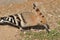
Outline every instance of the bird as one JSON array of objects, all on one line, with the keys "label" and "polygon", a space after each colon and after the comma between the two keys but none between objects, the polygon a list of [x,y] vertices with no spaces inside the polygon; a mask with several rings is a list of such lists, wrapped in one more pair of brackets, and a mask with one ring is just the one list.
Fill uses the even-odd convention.
[{"label": "bird", "polygon": [[3,25],[1,24],[6,25],[11,25],[17,27],[18,29],[22,28],[31,27],[36,27],[34,26],[39,27],[42,25],[44,26],[47,32],[49,32],[49,25],[47,23],[46,19],[42,13],[40,11],[38,7],[37,9],[37,7],[33,2],[33,10],[37,13],[28,12],[24,12],[15,14],[2,17],[0,17],[0,24]]}]

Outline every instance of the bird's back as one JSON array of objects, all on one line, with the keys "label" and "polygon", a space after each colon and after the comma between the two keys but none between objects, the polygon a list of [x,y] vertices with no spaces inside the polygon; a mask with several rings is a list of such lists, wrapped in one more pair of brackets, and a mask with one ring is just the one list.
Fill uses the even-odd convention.
[{"label": "bird's back", "polygon": [[26,13],[22,13],[22,16],[25,21],[25,23],[28,27],[29,26],[37,25],[38,21],[37,22],[37,18],[35,14],[31,12],[24,12]]}]

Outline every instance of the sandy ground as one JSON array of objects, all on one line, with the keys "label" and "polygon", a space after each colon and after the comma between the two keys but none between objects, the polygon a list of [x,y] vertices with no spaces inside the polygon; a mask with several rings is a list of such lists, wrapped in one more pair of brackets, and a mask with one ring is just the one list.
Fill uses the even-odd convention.
[{"label": "sandy ground", "polygon": [[[5,16],[7,16],[13,14],[24,12],[28,12],[32,10],[32,5],[34,2],[38,5],[37,6],[46,17],[47,18],[48,24],[49,24],[51,29],[54,28],[58,27],[57,26],[57,22],[56,24],[57,20],[60,20],[58,16],[60,16],[60,8],[59,4],[60,6],[60,1],[58,0],[0,0],[0,17]],[[8,25],[0,25],[0,40],[19,40],[20,36],[19,35],[19,31],[20,33],[19,29],[13,27]]]}]

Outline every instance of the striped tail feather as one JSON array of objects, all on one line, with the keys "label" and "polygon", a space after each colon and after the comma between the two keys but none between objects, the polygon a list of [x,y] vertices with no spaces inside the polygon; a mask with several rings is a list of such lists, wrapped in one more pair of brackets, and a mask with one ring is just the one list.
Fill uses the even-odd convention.
[{"label": "striped tail feather", "polygon": [[21,24],[21,20],[19,20],[19,17],[15,15],[10,15],[7,17],[0,17],[0,25],[9,25],[14,26],[18,28],[22,27],[21,26],[20,22]]},{"label": "striped tail feather", "polygon": [[7,21],[6,20],[7,17],[0,17],[0,24],[4,24],[9,22]]}]

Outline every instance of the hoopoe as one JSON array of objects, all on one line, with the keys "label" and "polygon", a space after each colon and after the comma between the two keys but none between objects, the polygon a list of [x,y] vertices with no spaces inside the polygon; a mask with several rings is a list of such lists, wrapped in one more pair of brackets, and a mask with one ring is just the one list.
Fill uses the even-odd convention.
[{"label": "hoopoe", "polygon": [[5,24],[9,25],[7,24],[14,26],[16,26],[18,28],[22,27],[21,28],[29,27],[33,27],[39,25],[40,28],[40,25],[43,25],[49,33],[49,29],[48,31],[49,27],[47,23],[46,19],[42,14],[38,8],[37,8],[35,4],[33,4],[33,8],[36,12],[36,14],[31,12],[25,12],[12,15],[10,15],[6,17],[0,17],[0,24]]}]

